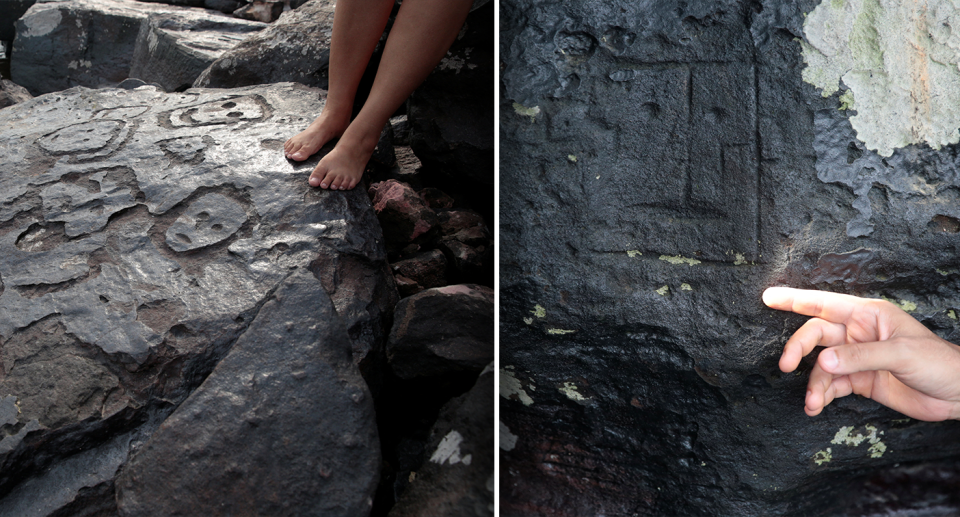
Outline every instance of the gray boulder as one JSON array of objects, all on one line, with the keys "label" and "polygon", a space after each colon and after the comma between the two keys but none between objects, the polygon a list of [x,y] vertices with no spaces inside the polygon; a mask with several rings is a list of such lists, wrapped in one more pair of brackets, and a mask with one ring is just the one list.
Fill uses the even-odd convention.
[{"label": "gray boulder", "polygon": [[205,69],[225,52],[231,49],[252,34],[267,26],[263,23],[240,20],[217,13],[203,10],[191,10],[186,12],[153,14],[142,21],[136,41],[129,76],[160,85],[167,91],[182,91],[190,87],[196,79]]},{"label": "gray boulder", "polygon": [[0,109],[8,106],[29,100],[33,98],[26,89],[9,80],[4,79],[0,79]]},{"label": "gray boulder", "polygon": [[401,300],[396,307],[393,326],[387,346],[387,356],[394,373],[401,379],[410,379],[418,377],[436,377],[459,372],[480,372],[494,357],[493,290],[488,287],[473,285],[451,285],[427,290]]},{"label": "gray boulder", "polygon": [[390,512],[388,517],[417,517],[429,515],[446,516],[491,516],[495,515],[493,495],[496,481],[494,477],[494,370],[491,362],[467,393],[450,401],[442,408],[437,422],[431,430],[425,452],[430,455],[411,477],[411,482]]},{"label": "gray boulder", "polygon": [[369,515],[378,478],[380,455],[372,397],[351,358],[351,343],[330,299],[310,272],[304,268],[289,275],[263,306],[252,323],[208,378],[159,428],[125,466],[117,482],[117,499],[120,513],[126,517],[199,514],[219,516],[246,514],[281,516],[322,515],[358,516]]},{"label": "gray boulder", "polygon": [[150,13],[184,12],[185,8],[160,4],[143,3],[132,0],[72,0],[35,3],[17,22],[11,61],[11,80],[27,88],[34,95],[63,90],[77,85],[92,87],[117,84],[128,77],[133,53],[141,25]]},{"label": "gray boulder", "polygon": [[[346,328],[354,364],[369,368],[382,349],[388,318],[397,299],[377,220],[367,195],[359,190],[337,193],[310,188],[305,181],[316,162],[291,163],[281,154],[291,121],[319,108],[323,92],[298,85],[282,84],[234,90],[194,90],[168,95],[149,85],[130,90],[77,88],[41,97],[0,110],[0,255],[0,357],[4,372],[0,385],[0,493],[16,498],[18,507],[0,498],[0,508],[19,508],[13,515],[48,515],[79,500],[99,501],[109,506],[114,489],[114,473],[163,420],[187,398],[234,348],[245,334],[245,343],[276,338],[280,318],[294,299],[301,315],[314,323],[291,326],[289,353],[306,354],[325,331],[343,346],[340,324]],[[79,477],[69,459],[96,448],[110,459]],[[271,412],[270,403],[290,395],[265,392],[258,408]],[[338,366],[340,375],[356,386],[356,375]],[[331,300],[337,316],[332,313],[320,290]],[[364,437],[355,444],[377,448]],[[321,475],[320,464],[304,475]]]},{"label": "gray boulder", "polygon": [[286,12],[265,30],[241,43],[215,61],[199,77],[193,85],[199,87],[233,87],[291,81],[327,89],[328,77],[329,46],[334,10],[334,2],[327,0],[311,0],[295,10]]}]

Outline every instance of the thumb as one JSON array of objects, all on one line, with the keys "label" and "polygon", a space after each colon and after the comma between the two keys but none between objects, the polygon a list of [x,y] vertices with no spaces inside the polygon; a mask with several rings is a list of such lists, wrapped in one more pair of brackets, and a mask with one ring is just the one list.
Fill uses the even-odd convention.
[{"label": "thumb", "polygon": [[844,344],[825,349],[819,355],[817,362],[824,371],[836,375],[847,375],[859,372],[883,370],[896,374],[909,363],[903,352],[903,348],[896,339],[884,341]]}]

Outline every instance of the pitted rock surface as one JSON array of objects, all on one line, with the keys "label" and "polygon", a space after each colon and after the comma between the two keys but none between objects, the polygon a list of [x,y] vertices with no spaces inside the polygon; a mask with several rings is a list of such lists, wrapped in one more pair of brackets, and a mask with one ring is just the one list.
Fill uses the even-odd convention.
[{"label": "pitted rock surface", "polygon": [[[960,343],[960,299],[957,146],[907,145],[886,159],[859,142],[839,93],[827,96],[803,81],[802,27],[818,1],[655,3],[577,1],[551,4],[517,0],[501,3],[501,239],[500,392],[501,444],[501,515],[896,515],[929,510],[923,474],[899,477],[903,466],[956,465],[960,454],[960,422],[920,423],[856,395],[836,400],[814,419],[803,414],[803,402],[814,353],[794,373],[782,374],[777,364],[784,342],[807,318],[766,309],[759,296],[768,285],[814,288],[893,300],[948,341]],[[870,479],[904,479],[884,486],[891,496],[883,505],[864,505],[876,491]],[[959,508],[951,500],[934,515],[956,514]],[[864,436],[859,447],[836,436]],[[914,2],[893,2],[914,10]]]},{"label": "pitted rock surface", "polygon": [[[161,418],[194,390],[248,327],[281,283],[293,273],[308,271],[330,298],[349,335],[354,363],[370,365],[387,331],[384,315],[397,301],[377,220],[366,194],[358,190],[338,194],[310,188],[305,181],[316,161],[292,164],[281,155],[290,124],[304,122],[300,114],[320,111],[319,91],[298,85],[279,84],[238,90],[195,90],[169,95],[149,86],[132,90],[75,88],[0,110],[0,361],[0,408],[8,408],[11,395],[19,412],[11,424],[11,411],[0,409],[0,494],[47,467],[50,462],[137,428],[148,418]],[[304,303],[305,314],[315,309]]]}]

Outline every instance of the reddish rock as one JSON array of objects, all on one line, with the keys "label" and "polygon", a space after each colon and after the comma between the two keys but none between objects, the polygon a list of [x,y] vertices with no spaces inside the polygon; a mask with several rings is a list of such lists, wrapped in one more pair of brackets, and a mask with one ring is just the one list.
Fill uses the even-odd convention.
[{"label": "reddish rock", "polygon": [[373,200],[373,205],[381,224],[386,242],[393,245],[398,246],[413,242],[425,242],[435,234],[439,225],[436,213],[425,205],[423,201],[409,185],[395,180],[388,180],[371,186],[370,190]]},{"label": "reddish rock", "polygon": [[447,284],[447,260],[442,251],[436,250],[432,250],[416,254],[391,264],[395,276],[401,276],[413,281],[421,287],[416,292],[429,288],[440,287]]},{"label": "reddish rock", "polygon": [[400,274],[395,274],[395,280],[398,291],[400,297],[405,298],[417,294],[425,289],[415,281]]}]

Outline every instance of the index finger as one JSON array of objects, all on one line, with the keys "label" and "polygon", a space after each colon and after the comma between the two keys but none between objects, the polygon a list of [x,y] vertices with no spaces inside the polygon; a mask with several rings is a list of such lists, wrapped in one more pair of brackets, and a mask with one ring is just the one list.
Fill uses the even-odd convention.
[{"label": "index finger", "polygon": [[806,290],[783,287],[771,287],[764,291],[762,298],[766,305],[775,309],[789,311],[804,315],[816,317],[835,323],[845,323],[858,308],[865,304],[865,300],[854,296],[815,290]]}]

